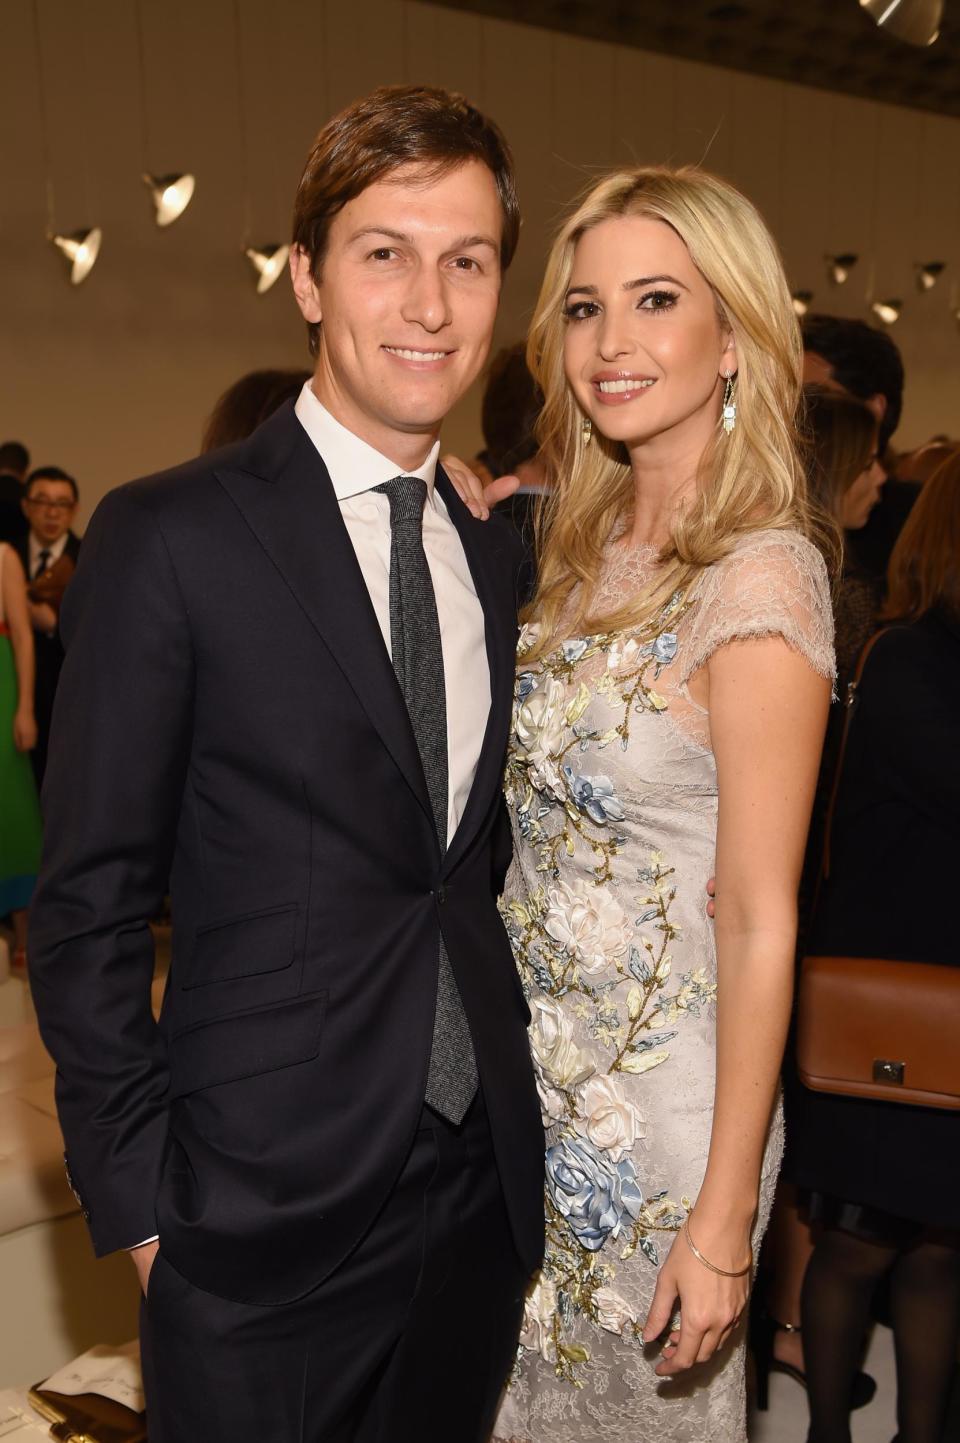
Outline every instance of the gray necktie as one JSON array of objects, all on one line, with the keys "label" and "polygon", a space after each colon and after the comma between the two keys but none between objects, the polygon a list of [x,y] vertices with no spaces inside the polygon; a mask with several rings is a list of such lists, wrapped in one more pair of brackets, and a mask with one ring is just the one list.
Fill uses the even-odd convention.
[{"label": "gray necktie", "polygon": [[[434,590],[422,538],[422,520],[427,487],[419,477],[400,476],[374,489],[389,498],[391,521],[391,546],[389,588],[392,662],[404,697],[423,766],[441,852],[446,851],[448,786],[445,686],[440,631]],[[459,1125],[477,1090],[478,1076],[467,1019],[441,934],[435,1020],[425,1101],[436,1112]]]}]

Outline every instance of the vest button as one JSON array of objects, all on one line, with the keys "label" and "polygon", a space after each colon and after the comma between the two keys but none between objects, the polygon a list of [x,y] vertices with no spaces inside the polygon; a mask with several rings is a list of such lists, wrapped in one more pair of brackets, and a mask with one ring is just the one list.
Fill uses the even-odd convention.
[{"label": "vest button", "polygon": [[443,904],[446,899],[446,888],[441,884],[436,891],[436,897],[438,904]]}]

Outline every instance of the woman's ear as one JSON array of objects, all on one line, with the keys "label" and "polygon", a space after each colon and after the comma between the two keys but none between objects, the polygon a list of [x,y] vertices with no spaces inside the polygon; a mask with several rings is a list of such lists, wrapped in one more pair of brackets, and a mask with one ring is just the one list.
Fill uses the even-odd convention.
[{"label": "woman's ear", "polygon": [[724,376],[736,373],[738,368],[736,344],[732,333],[728,332],[726,336],[726,343],[720,358],[719,375]]}]

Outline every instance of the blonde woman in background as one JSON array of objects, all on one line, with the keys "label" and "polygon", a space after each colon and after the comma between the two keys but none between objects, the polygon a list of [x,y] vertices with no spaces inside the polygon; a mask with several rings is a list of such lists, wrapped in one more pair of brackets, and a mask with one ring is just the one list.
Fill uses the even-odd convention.
[{"label": "blonde woman in background", "polygon": [[[521,1443],[708,1443],[735,1443],[745,1437],[743,1327],[755,1246],[769,1209],[781,1150],[778,1075],[791,1002],[797,887],[834,670],[829,587],[793,436],[802,350],[775,243],[752,205],[729,185],[695,168],[618,172],[599,182],[562,228],[551,253],[530,336],[530,363],[546,399],[539,435],[554,487],[543,521],[539,585],[521,636],[514,728],[506,778],[516,852],[502,905],[532,1013],[531,1040],[545,1128],[547,1249],[543,1270],[527,1304],[518,1363],[494,1435]],[[716,930],[705,915],[702,889],[716,871]]]}]

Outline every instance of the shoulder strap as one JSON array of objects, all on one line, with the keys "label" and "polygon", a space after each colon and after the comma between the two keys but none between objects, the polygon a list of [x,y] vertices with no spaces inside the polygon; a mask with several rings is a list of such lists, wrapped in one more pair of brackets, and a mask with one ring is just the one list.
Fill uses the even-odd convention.
[{"label": "shoulder strap", "polygon": [[860,685],[867,660],[878,640],[893,628],[885,627],[877,631],[864,645],[858,657],[853,675],[847,684],[844,702],[845,715],[825,820],[822,862],[818,884],[829,877],[831,858],[831,841],[834,817],[850,730]]}]

